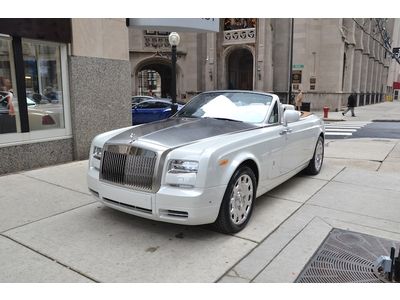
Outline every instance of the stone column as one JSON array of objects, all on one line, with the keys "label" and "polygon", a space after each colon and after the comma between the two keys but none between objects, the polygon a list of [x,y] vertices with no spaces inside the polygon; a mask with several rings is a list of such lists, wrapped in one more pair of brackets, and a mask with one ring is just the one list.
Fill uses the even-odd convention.
[{"label": "stone column", "polygon": [[216,62],[216,55],[217,57],[216,48],[216,44],[217,34],[215,33],[207,33],[207,54],[205,72],[204,77],[205,75],[205,82],[206,90],[215,90],[217,85],[218,70]]},{"label": "stone column", "polygon": [[372,39],[369,40],[370,51],[368,65],[369,65],[368,69],[367,80],[367,87],[366,85],[367,92],[369,95],[369,101],[366,103],[371,104],[372,100],[372,89],[373,77],[375,70],[375,41]]},{"label": "stone column", "polygon": [[272,54],[273,60],[273,90],[280,95],[282,102],[286,104],[286,98],[288,90],[289,57],[289,51],[290,47],[289,43],[290,27],[290,19],[276,18],[278,19],[272,19],[271,21],[273,28],[273,36],[274,42],[272,46],[273,48]]},{"label": "stone column", "polygon": [[382,84],[383,69],[384,67],[383,63],[384,59],[384,55],[385,51],[386,51],[384,47],[380,47],[379,66],[379,74],[377,80],[377,87],[379,94],[379,101],[383,101],[385,99],[381,98],[384,96],[382,96],[384,92]]},{"label": "stone column", "polygon": [[322,32],[320,40],[320,47],[322,55],[319,67],[321,69],[319,89],[327,93],[324,102],[325,100],[332,110],[340,109],[342,98],[340,91],[342,91],[343,68],[344,46],[342,33],[337,29],[343,27],[342,19],[321,19],[321,30]]},{"label": "stone column", "polygon": [[[360,105],[364,105],[366,104],[367,84],[367,75],[370,71],[369,61],[370,49],[369,42],[370,38],[368,34],[363,34],[362,42],[363,46],[362,65],[361,72],[360,91],[362,95],[362,98],[360,102]],[[367,33],[370,29],[370,22],[369,24],[366,28]],[[364,21],[365,23],[365,19],[364,18],[359,24],[363,24]]]},{"label": "stone column", "polygon": [[254,63],[254,70],[253,77],[254,83],[253,85],[255,90],[265,91],[266,83],[267,80],[271,80],[271,78],[267,78],[267,74],[268,64],[266,60],[266,52],[265,48],[267,38],[266,34],[266,30],[267,22],[265,18],[257,19],[256,37],[256,41]]},{"label": "stone column", "polygon": [[380,50],[381,47],[380,47],[379,43],[375,41],[375,51],[374,68],[374,72],[372,82],[372,86],[373,98],[371,102],[371,104],[377,102],[378,95],[377,80],[378,82],[379,68]]},{"label": "stone column", "polygon": [[343,87],[342,91],[344,96],[342,100],[342,104],[346,105],[347,101],[346,101],[350,93],[352,93],[353,77],[354,60],[356,43],[355,42],[355,23],[350,19],[343,19],[343,26],[345,29],[345,43],[346,63],[344,67],[345,68],[344,72]]},{"label": "stone column", "polygon": [[363,38],[363,32],[357,25],[355,28],[355,46],[354,53],[353,66],[352,87],[352,91],[357,93],[357,106],[359,106],[360,96],[361,73],[362,68],[363,46],[362,42]]},{"label": "stone column", "polygon": [[[125,19],[72,19],[72,31],[73,35],[72,48],[72,54],[69,59],[70,79],[70,90],[72,125],[74,144],[74,160],[87,159],[91,141],[95,135],[107,131],[132,125],[131,108],[131,68],[129,59],[128,32]],[[114,44],[118,40],[118,47]]]},{"label": "stone column", "polygon": [[[267,19],[264,21],[265,33],[265,38],[263,50],[264,50],[264,72],[261,68],[261,74],[263,74],[261,80],[263,83],[263,91],[273,91],[273,65],[272,50],[274,41],[273,36],[273,30],[271,24],[271,19]],[[260,21],[260,25],[262,25],[262,19],[257,19]],[[262,57],[258,56],[258,61]]]}]

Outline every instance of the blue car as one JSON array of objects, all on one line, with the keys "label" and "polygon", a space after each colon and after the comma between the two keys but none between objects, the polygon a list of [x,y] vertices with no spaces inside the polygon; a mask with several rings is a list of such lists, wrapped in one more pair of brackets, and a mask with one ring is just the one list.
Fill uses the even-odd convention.
[{"label": "blue car", "polygon": [[[146,100],[132,106],[132,123],[133,125],[152,122],[168,118],[172,115],[172,104],[170,100],[154,99],[150,100]],[[184,105],[177,104],[177,110],[179,111]]]}]

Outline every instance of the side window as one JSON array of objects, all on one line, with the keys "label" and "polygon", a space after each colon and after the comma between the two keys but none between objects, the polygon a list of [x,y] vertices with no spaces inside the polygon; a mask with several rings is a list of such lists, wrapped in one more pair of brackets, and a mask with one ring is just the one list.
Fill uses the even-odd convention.
[{"label": "side window", "polygon": [[137,108],[142,109],[151,108],[151,105],[153,105],[149,102],[143,102],[137,105]]},{"label": "side window", "polygon": [[270,116],[268,120],[269,125],[270,124],[274,124],[279,122],[279,117],[278,102],[275,102],[275,103]]},{"label": "side window", "polygon": [[61,45],[53,43],[45,43],[37,41],[22,41],[22,46],[24,63],[26,94],[28,98],[35,102],[35,110],[31,109],[28,110],[30,131],[57,128],[65,128],[64,119],[62,74],[61,65]]},{"label": "side window", "polygon": [[13,82],[13,78],[14,68],[13,70],[14,63],[12,57],[12,43],[11,39],[0,37],[0,134],[7,133],[14,133],[19,131],[18,116],[18,106],[16,94],[15,95],[16,89],[15,82]]},{"label": "side window", "polygon": [[154,108],[165,108],[169,106],[169,105],[168,103],[160,102],[155,102]]}]

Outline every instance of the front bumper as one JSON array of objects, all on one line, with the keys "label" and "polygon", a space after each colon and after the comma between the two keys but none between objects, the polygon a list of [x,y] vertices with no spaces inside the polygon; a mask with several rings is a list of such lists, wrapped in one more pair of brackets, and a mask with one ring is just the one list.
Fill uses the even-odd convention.
[{"label": "front bumper", "polygon": [[157,193],[149,193],[138,191],[128,188],[113,185],[99,180],[99,172],[90,166],[87,177],[88,187],[92,194],[97,200],[110,207],[130,214],[146,218],[165,222],[190,225],[198,225],[212,223],[216,220],[222,199],[225,192],[226,186],[222,186],[202,189],[188,189],[169,186],[161,186]]}]

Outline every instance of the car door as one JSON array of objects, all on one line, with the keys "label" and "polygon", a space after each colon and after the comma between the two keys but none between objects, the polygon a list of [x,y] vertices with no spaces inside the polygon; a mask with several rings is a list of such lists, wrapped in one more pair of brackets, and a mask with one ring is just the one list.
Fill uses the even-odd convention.
[{"label": "car door", "polygon": [[268,117],[266,126],[264,130],[265,132],[265,141],[263,144],[263,148],[264,148],[262,160],[263,164],[263,171],[264,175],[261,183],[263,189],[268,190],[276,185],[276,183],[279,179],[282,174],[282,152],[285,148],[287,143],[286,136],[282,134],[284,127],[281,123],[281,113],[279,109],[279,103],[276,101],[273,105],[273,107]]},{"label": "car door", "polygon": [[171,106],[172,104],[164,102],[156,102],[157,114],[157,119],[160,120],[165,119],[171,116],[171,112],[172,112]]},{"label": "car door", "polygon": [[155,103],[151,101],[145,101],[136,105],[132,110],[132,116],[133,124],[138,124],[152,122],[158,120],[159,118],[158,113],[160,112],[154,107],[156,107]]},{"label": "car door", "polygon": [[313,142],[313,138],[315,134],[313,132],[308,121],[304,119],[301,119],[295,122],[289,123],[285,127],[283,135],[285,136],[286,140],[286,145],[284,150],[282,153],[282,174],[285,174],[299,167],[305,163],[310,159],[309,155],[310,151],[310,147],[314,147]]}]

